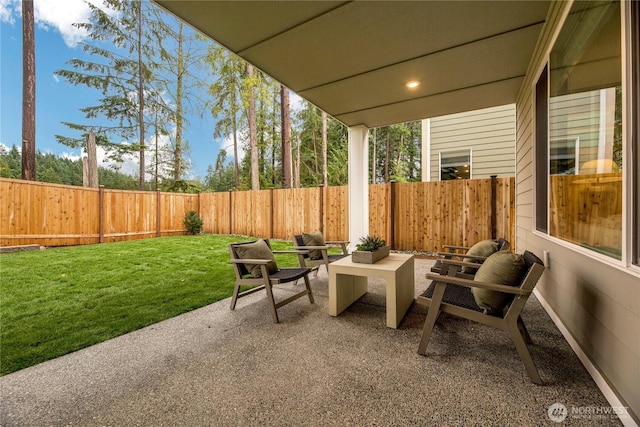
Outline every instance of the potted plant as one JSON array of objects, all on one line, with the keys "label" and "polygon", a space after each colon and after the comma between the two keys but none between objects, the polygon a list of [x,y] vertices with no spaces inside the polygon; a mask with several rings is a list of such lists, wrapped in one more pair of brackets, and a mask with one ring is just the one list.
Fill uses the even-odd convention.
[{"label": "potted plant", "polygon": [[378,236],[371,235],[360,238],[360,243],[356,245],[356,250],[352,254],[352,262],[359,263],[372,264],[389,255],[390,247],[386,245],[385,240]]}]

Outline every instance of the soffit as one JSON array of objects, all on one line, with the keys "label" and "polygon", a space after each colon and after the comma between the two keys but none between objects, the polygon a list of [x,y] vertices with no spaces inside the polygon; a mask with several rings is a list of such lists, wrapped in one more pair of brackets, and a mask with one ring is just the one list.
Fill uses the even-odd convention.
[{"label": "soffit", "polygon": [[[154,0],[159,4],[197,29],[253,64],[345,124],[372,127],[515,102],[549,6],[549,1],[410,1],[355,1],[351,2],[307,1],[186,1]],[[408,90],[404,84],[409,80],[417,80],[422,83],[416,90]]]}]

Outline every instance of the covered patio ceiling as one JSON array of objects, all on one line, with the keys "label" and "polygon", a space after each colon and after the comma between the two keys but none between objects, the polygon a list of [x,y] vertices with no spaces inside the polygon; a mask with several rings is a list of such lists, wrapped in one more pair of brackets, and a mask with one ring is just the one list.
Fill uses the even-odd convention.
[{"label": "covered patio ceiling", "polygon": [[[515,101],[547,13],[550,1],[201,1],[153,0],[163,7],[274,78],[348,126],[363,125],[369,128],[510,103]],[[421,84],[412,90],[406,87],[408,81],[417,81]]]}]

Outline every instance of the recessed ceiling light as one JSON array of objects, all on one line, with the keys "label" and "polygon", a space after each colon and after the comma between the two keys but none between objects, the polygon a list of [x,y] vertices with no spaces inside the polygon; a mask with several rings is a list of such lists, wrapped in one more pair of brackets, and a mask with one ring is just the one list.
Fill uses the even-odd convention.
[{"label": "recessed ceiling light", "polygon": [[406,83],[406,87],[412,89],[413,89],[419,86],[420,84],[420,82],[418,81],[410,81]]}]

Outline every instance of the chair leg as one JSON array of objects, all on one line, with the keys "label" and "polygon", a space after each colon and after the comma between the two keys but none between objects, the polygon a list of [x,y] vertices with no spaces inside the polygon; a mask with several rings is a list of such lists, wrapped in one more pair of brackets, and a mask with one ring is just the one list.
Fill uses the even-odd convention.
[{"label": "chair leg", "polygon": [[237,283],[236,282],[232,296],[230,307],[231,310],[234,310],[236,305],[240,288],[240,285]]},{"label": "chair leg", "polygon": [[424,355],[432,332],[440,312],[439,308],[443,297],[446,285],[436,285],[428,311],[424,326],[421,340],[419,345],[418,352],[419,354]]},{"label": "chair leg", "polygon": [[528,344],[533,344],[533,342],[523,321],[521,317],[519,316],[517,320],[518,327],[527,345]]},{"label": "chair leg", "polygon": [[314,303],[314,299],[312,293],[311,287],[310,286],[310,282],[307,274],[306,276],[305,274],[304,279],[306,288],[308,292],[309,301],[313,304]]},{"label": "chair leg", "polygon": [[279,319],[278,316],[274,297],[271,284],[268,280],[265,280],[265,287],[267,295],[267,297],[271,310],[272,317],[274,321],[274,323],[279,323]]},{"label": "chair leg", "polygon": [[529,377],[533,383],[540,385],[544,385],[531,357],[523,336],[521,333],[517,324],[511,323],[508,326],[508,331],[511,336],[517,351],[525,367]]}]

